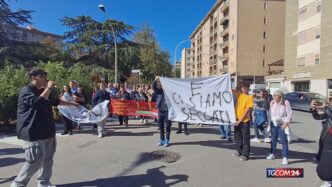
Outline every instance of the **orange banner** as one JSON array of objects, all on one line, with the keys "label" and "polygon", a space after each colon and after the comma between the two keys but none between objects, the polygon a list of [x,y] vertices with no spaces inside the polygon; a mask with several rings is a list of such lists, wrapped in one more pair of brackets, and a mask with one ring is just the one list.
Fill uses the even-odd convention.
[{"label": "orange banner", "polygon": [[110,112],[115,115],[119,115],[136,116],[146,116],[157,117],[158,115],[158,110],[156,107],[156,106],[155,102],[142,102],[130,100],[120,100],[112,99],[109,106],[110,108]]}]

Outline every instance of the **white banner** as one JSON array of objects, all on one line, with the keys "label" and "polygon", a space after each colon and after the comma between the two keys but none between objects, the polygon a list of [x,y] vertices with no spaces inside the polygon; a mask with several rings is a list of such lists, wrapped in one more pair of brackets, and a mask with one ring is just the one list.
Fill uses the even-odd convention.
[{"label": "white banner", "polygon": [[109,100],[104,101],[104,102],[97,105],[90,110],[89,110],[82,106],[78,107],[72,106],[58,106],[58,108],[61,114],[67,118],[75,122],[80,123],[96,123],[100,122],[108,117],[109,113],[108,110],[108,106]]},{"label": "white banner", "polygon": [[181,79],[177,78],[160,78],[161,83],[166,99],[169,111],[169,120],[173,121],[195,123],[227,125],[231,125],[235,123],[235,117],[233,99],[233,95],[231,89],[230,75],[226,73],[226,75],[210,77]]}]

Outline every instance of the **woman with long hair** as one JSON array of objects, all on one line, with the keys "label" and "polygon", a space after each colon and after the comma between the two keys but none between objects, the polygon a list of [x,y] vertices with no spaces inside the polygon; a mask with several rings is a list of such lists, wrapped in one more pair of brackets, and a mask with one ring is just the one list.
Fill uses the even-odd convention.
[{"label": "woman with long hair", "polygon": [[[72,94],[71,89],[69,85],[64,85],[63,88],[61,96],[61,100],[63,100],[69,102],[74,102],[74,99]],[[61,134],[61,135],[65,135],[67,134],[72,135],[73,126],[73,122],[69,119],[64,116],[63,115],[64,123],[64,130]]]},{"label": "woman with long hair", "polygon": [[259,132],[260,130],[264,137],[264,142],[268,143],[271,141],[268,136],[265,127],[264,129],[264,125],[267,121],[268,111],[269,110],[268,95],[267,91],[263,90],[261,90],[260,93],[260,97],[258,98],[254,98],[254,120],[253,127],[254,125],[255,138],[251,139],[251,142],[261,142],[261,140],[259,138]]},{"label": "woman with long hair", "polygon": [[[119,88],[119,90],[117,94],[117,99],[126,100],[131,100],[130,94],[126,91],[125,86],[126,85],[121,84]],[[123,125],[123,121],[127,127],[128,125],[128,116],[124,115],[120,115],[118,116],[119,120],[119,124],[122,125]]]}]

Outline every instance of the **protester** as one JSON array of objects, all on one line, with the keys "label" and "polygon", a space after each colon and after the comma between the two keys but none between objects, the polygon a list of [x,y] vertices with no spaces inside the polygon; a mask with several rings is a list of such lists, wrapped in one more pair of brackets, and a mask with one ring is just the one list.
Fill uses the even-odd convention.
[{"label": "protester", "polygon": [[270,119],[271,123],[269,124],[271,127],[272,136],[272,140],[270,154],[266,159],[271,160],[275,159],[276,145],[277,147],[278,138],[280,138],[280,142],[282,145],[282,165],[288,165],[288,141],[287,136],[285,130],[288,127],[291,120],[292,114],[292,110],[289,102],[288,101],[283,99],[283,94],[281,91],[278,90],[273,93],[273,99],[270,104]]},{"label": "protester", "polygon": [[[144,102],[148,102],[148,96],[144,93],[144,89],[143,88],[139,88],[138,90],[138,94],[136,100],[139,101]],[[140,122],[142,123],[146,123],[144,124],[148,123],[148,117],[146,116],[140,116]]]},{"label": "protester", "polygon": [[109,84],[108,82],[108,85],[106,89],[106,90],[110,95],[111,98],[115,98],[116,96],[117,91],[115,87],[112,86],[114,85],[110,82]]},{"label": "protester", "polygon": [[331,103],[329,104],[324,103],[317,100],[313,100],[311,104],[311,111],[314,119],[319,120],[324,120],[323,127],[320,135],[319,142],[319,149],[317,154],[315,157],[318,162],[319,162],[317,166],[317,173],[321,180],[326,181],[321,186],[327,187],[331,187],[332,185],[332,163],[331,159],[332,155],[332,107]]},{"label": "protester", "polygon": [[57,99],[51,93],[54,88],[55,84],[52,80],[47,80],[47,73],[42,69],[36,69],[32,68],[28,73],[31,81],[29,85],[23,87],[19,94],[18,100],[17,119],[17,133],[18,139],[24,140],[25,161],[24,165],[11,185],[11,187],[27,186],[28,183],[31,178],[38,170],[40,171],[37,178],[38,183],[38,187],[49,187],[53,186],[50,181],[52,174],[53,159],[56,148],[56,140],[55,135],[56,131],[54,122],[52,106],[63,105],[71,105],[80,106],[76,103],[71,103]]},{"label": "protester", "polygon": [[74,80],[73,80],[69,82],[70,90],[71,88],[71,93],[74,94],[77,92],[77,87],[78,85],[76,81]]},{"label": "protester", "polygon": [[[63,88],[62,95],[61,93],[61,98],[63,101],[72,102],[74,101],[74,99],[70,88],[69,85],[65,85]],[[64,122],[64,130],[61,134],[61,135],[65,135],[67,134],[72,135],[73,127],[73,122],[69,119],[67,117],[63,116]]]},{"label": "protester", "polygon": [[[95,94],[93,98],[93,106],[95,106],[107,100],[109,100],[111,103],[111,99],[109,94],[106,90],[106,84],[105,82],[101,82],[100,84],[99,82],[99,89]],[[97,123],[98,135],[99,138],[102,138],[104,135],[104,130],[106,123],[106,118],[100,122]]]},{"label": "protester", "polygon": [[[158,122],[160,133],[160,140],[158,144],[158,146],[165,146],[165,147],[169,146],[170,142],[171,125],[172,125],[171,121],[169,120],[168,119],[168,109],[165,97],[164,92],[161,85],[160,78],[161,77],[157,76],[156,77],[153,83],[152,87],[154,91],[157,95],[156,106],[158,109]],[[166,140],[165,137],[165,124],[166,126]]]},{"label": "protester", "polygon": [[[87,108],[87,107],[85,103],[84,91],[82,86],[78,85],[77,90],[77,91],[73,96],[75,102],[86,108]],[[80,125],[81,124],[77,123],[77,129],[80,129]]]},{"label": "protester", "polygon": [[184,134],[187,135],[189,135],[188,128],[187,130],[188,123],[186,122],[178,122],[178,131],[175,133],[178,134],[182,133],[182,124],[184,126],[183,131],[184,129]]},{"label": "protester", "polygon": [[233,90],[233,94],[235,95],[237,103],[236,104],[235,111],[236,119],[236,123],[234,127],[235,140],[237,149],[237,152],[232,154],[235,156],[240,157],[240,160],[245,161],[249,160],[250,146],[250,118],[249,116],[253,107],[253,97],[249,95],[249,83],[245,82],[243,82],[238,85],[241,91],[241,92],[236,91],[238,90]]},{"label": "protester", "polygon": [[265,90],[261,90],[260,93],[260,97],[258,98],[257,96],[254,100],[254,120],[253,125],[255,134],[255,138],[251,139],[251,142],[261,142],[261,140],[259,138],[259,130],[260,130],[264,137],[264,142],[268,143],[271,141],[267,134],[266,130],[264,126],[266,124],[267,120],[268,113],[269,107],[268,98],[268,94]]},{"label": "protester", "polygon": [[[131,100],[130,94],[126,91],[125,86],[126,85],[121,84],[120,87],[118,94],[117,92],[117,97],[116,97],[117,99],[126,100]],[[124,115],[120,115],[118,116],[119,120],[119,124],[122,125],[123,125],[123,122],[127,127],[128,125],[128,120],[129,120],[128,116]]]}]

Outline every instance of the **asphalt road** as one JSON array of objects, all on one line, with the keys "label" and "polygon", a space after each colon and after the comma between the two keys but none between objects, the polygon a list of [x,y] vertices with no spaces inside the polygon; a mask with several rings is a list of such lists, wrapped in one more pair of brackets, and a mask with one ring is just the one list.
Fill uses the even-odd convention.
[{"label": "asphalt road", "polygon": [[[166,148],[156,146],[159,138],[159,134],[156,125],[141,125],[138,120],[130,120],[130,127],[117,126],[115,121],[107,124],[107,136],[101,139],[97,137],[97,133],[88,126],[84,126],[83,130],[74,132],[73,136],[57,136],[58,144],[53,170],[52,182],[63,187],[100,186],[104,187],[141,186],[153,186],[157,187],[170,186],[211,187],[236,186],[254,187],[267,186],[272,187],[276,186],[291,187],[299,186],[310,187],[318,186],[322,183],[315,173],[316,164],[310,160],[318,148],[318,139],[321,128],[320,122],[312,119],[311,114],[294,111],[292,130],[297,139],[290,144],[289,168],[304,168],[304,177],[295,179],[283,178],[266,178],[266,169],[281,167],[281,150],[277,154],[277,159],[270,161],[265,159],[269,151],[270,144],[264,143],[251,143],[251,159],[246,163],[231,155],[235,149],[235,144],[220,139],[219,128],[212,126],[199,127],[195,125],[189,125],[190,135],[175,134],[177,125],[173,123],[173,129],[171,137],[171,146]],[[0,140],[0,186],[9,186],[24,163],[24,154],[20,146],[21,142],[12,136],[1,135]],[[172,163],[167,163],[150,153],[160,151],[171,151],[180,155],[179,159]],[[36,175],[30,181],[29,186],[36,186]],[[175,158],[172,153],[170,158]]]}]

